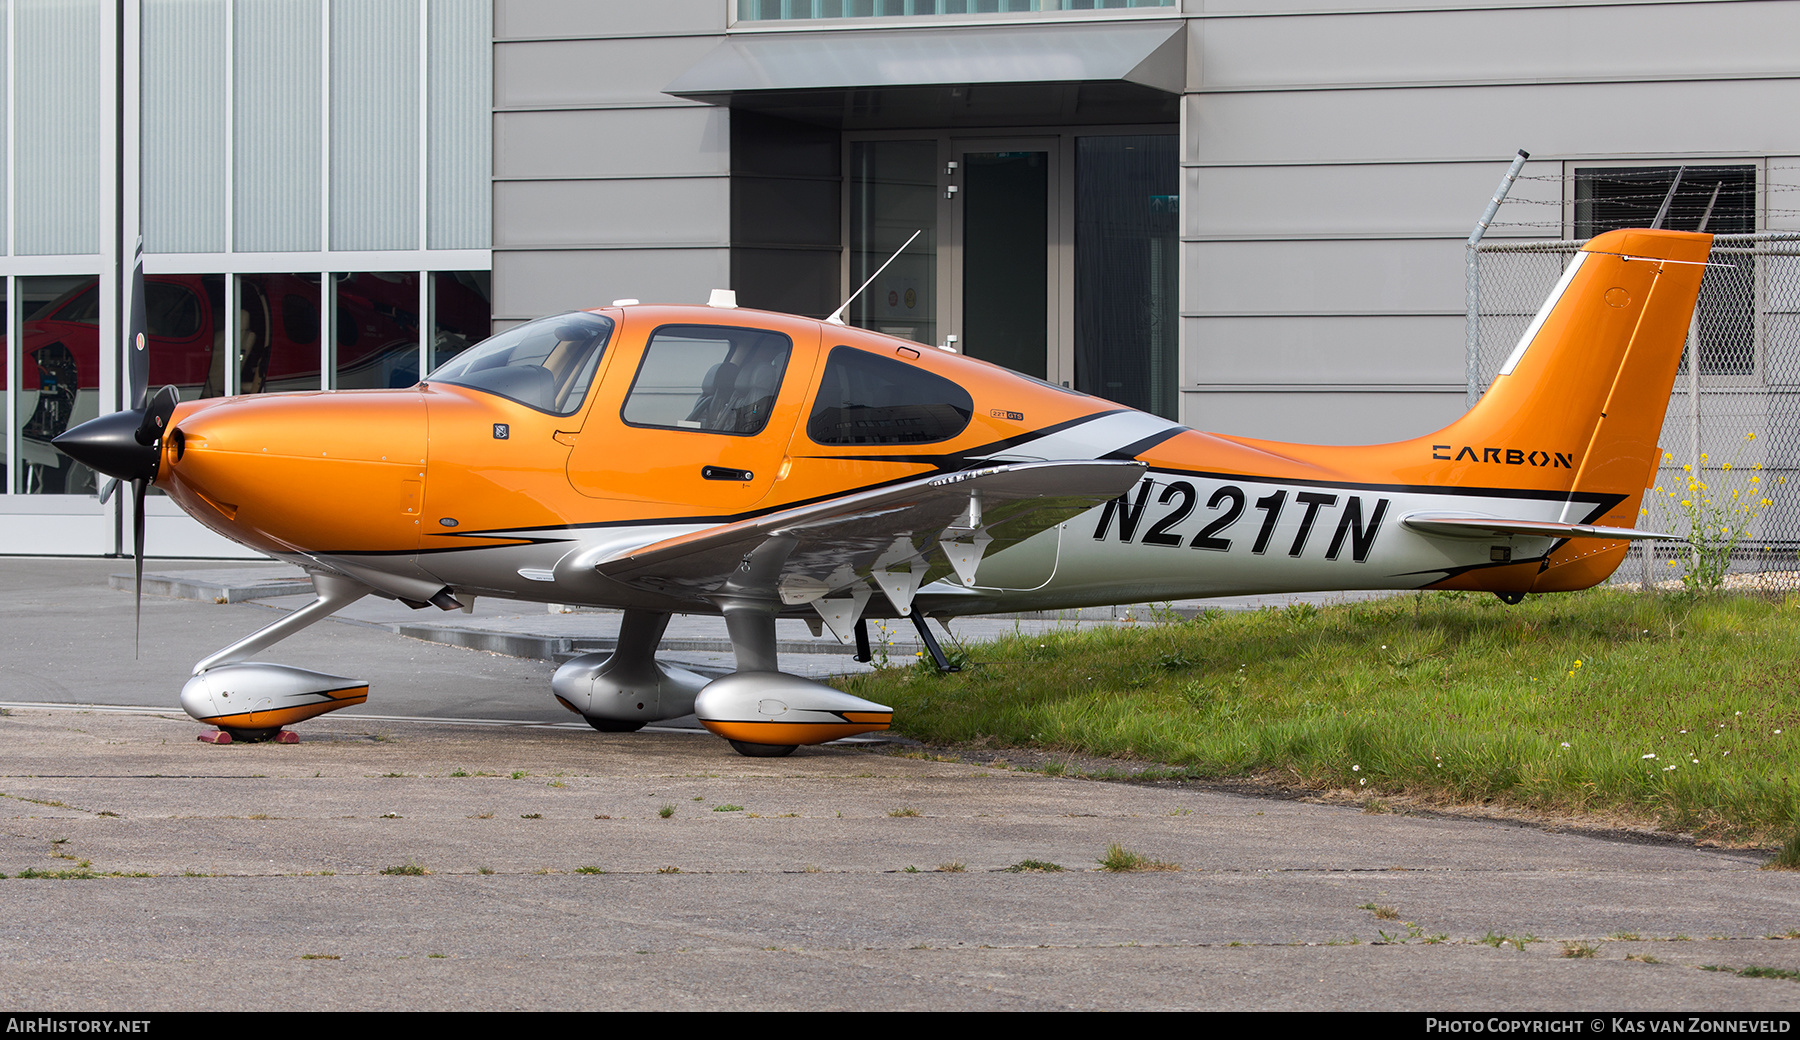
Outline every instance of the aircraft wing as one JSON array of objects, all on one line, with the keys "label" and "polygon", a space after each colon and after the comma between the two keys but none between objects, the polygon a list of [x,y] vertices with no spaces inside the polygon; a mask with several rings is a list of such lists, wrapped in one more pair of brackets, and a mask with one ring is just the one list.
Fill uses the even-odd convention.
[{"label": "aircraft wing", "polygon": [[1423,512],[1406,515],[1401,521],[1403,526],[1427,535],[1462,538],[1486,538],[1513,535],[1556,538],[1591,538],[1626,541],[1653,540],[1684,541],[1680,536],[1636,529],[1505,518],[1477,514]]},{"label": "aircraft wing", "polygon": [[902,611],[918,586],[956,571],[969,584],[979,560],[1128,491],[1147,469],[1137,461],[1082,460],[1004,464],[923,478],[838,497],[731,524],[674,537],[601,560],[594,569],[607,578],[649,591],[686,598],[780,601],[789,607],[845,592],[866,598],[872,576]]}]

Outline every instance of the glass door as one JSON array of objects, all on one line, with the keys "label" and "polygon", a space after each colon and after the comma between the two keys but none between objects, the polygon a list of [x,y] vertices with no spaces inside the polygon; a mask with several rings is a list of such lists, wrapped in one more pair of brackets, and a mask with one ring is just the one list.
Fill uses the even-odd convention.
[{"label": "glass door", "polygon": [[851,305],[850,324],[934,345],[953,343],[961,352],[1061,385],[1175,419],[1179,410],[1179,150],[1174,133],[1070,128],[1034,136],[954,136],[947,132],[866,132],[846,138],[846,289],[853,290],[875,274],[915,231],[924,231]]},{"label": "glass door", "polygon": [[1061,343],[1062,264],[1060,142],[1057,138],[952,140],[952,166],[946,164],[951,233],[945,293],[949,301],[947,331],[958,336],[958,348],[964,353],[1037,377],[1059,382],[1071,379]]}]

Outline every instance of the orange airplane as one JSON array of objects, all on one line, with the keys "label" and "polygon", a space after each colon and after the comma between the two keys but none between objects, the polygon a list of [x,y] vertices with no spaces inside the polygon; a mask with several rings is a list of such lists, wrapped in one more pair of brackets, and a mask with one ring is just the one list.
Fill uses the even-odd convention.
[{"label": "orange airplane", "polygon": [[[1710,246],[1707,234],[1632,230],[1595,237],[1578,253],[1477,406],[1443,431],[1410,441],[1359,447],[1297,445],[1206,433],[959,355],[827,321],[742,309],[723,291],[708,306],[614,305],[534,320],[465,350],[411,388],[270,394],[181,402],[173,386],[148,397],[141,333],[130,344],[133,409],[97,418],[57,438],[58,449],[135,488],[141,580],[143,491],[152,482],[210,529],[312,574],[317,601],[199,662],[180,699],[192,716],[248,740],[367,698],[366,682],[250,658],[365,594],[457,610],[481,596],[623,609],[617,650],[570,660],[552,678],[554,696],[603,732],[691,714],[746,755],[769,755],[890,725],[891,709],[778,670],[775,619],[804,616],[866,646],[866,618],[912,618],[938,657],[923,618],[1238,594],[1353,589],[1484,589],[1515,603],[1527,593],[1584,589],[1607,578],[1635,539],[1667,537],[1631,529],[1659,456],[1657,438]],[[714,681],[654,658],[672,613],[724,615],[738,670]]]}]

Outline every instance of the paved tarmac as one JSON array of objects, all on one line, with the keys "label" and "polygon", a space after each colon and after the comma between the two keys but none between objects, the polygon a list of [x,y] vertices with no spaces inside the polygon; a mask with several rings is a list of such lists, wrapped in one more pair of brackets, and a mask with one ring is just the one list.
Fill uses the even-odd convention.
[{"label": "paved tarmac", "polygon": [[[1193,785],[1094,782],[932,757],[907,744],[811,747],[782,760],[745,760],[703,731],[594,734],[547,696],[548,663],[410,639],[370,624],[320,623],[265,656],[370,678],[371,705],[302,724],[300,745],[205,745],[173,699],[194,660],[271,619],[269,606],[146,597],[141,658],[131,660],[131,595],[105,587],[118,561],[0,560],[0,738],[0,990],[17,1009],[582,1009],[641,1008],[1794,1010],[1800,984],[1700,967],[1799,969],[1800,913],[1800,875],[1758,870],[1761,853],[1699,848],[1680,839],[1442,816],[1389,814]],[[1129,873],[1095,869],[1112,842],[1181,869]],[[1060,872],[1007,872],[1027,859],[1063,866]]]}]

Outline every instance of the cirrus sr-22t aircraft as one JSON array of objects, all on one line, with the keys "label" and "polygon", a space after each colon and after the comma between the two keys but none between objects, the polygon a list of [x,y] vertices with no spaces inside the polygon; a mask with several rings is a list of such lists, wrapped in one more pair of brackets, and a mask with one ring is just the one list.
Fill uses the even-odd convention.
[{"label": "cirrus sr-22t aircraft", "polygon": [[[807,616],[847,639],[869,616],[923,618],[1251,593],[1362,589],[1485,589],[1514,602],[1526,593],[1583,589],[1607,578],[1642,532],[1631,529],[1658,456],[1657,438],[1710,246],[1707,234],[1636,230],[1604,234],[1580,250],[1477,406],[1441,432],[1376,446],[1308,446],[1205,433],[972,359],[841,324],[725,306],[616,305],[534,320],[467,349],[411,388],[270,394],[181,402],[173,386],[148,396],[141,335],[130,350],[133,408],[90,421],[55,440],[60,450],[142,493],[152,481],[206,527],[312,574],[317,601],[199,662],[180,699],[192,716],[248,739],[367,698],[367,683],[251,657],[368,593],[450,610],[481,596],[623,609],[617,650],[570,660],[552,678],[554,696],[600,730],[624,731],[690,713],[745,755],[768,755],[890,725],[891,709],[778,670],[775,619]],[[671,613],[723,614],[738,670],[712,681],[654,658]]]}]

